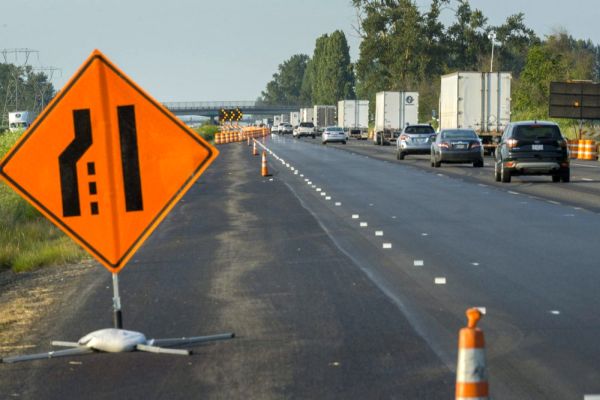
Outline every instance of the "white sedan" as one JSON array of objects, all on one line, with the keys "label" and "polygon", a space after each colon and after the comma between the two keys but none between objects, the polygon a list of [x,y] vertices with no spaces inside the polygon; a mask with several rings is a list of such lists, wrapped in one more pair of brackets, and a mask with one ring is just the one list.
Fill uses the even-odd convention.
[{"label": "white sedan", "polygon": [[322,134],[322,144],[325,144],[329,142],[340,142],[346,145],[347,138],[346,134],[343,128],[336,126],[330,126],[325,129]]}]

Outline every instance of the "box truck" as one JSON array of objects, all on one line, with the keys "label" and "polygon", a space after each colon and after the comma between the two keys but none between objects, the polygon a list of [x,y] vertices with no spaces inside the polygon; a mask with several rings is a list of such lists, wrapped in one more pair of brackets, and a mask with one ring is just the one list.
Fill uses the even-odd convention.
[{"label": "box truck", "polygon": [[8,117],[9,126],[9,130],[12,132],[23,129],[27,129],[35,119],[36,115],[33,111],[16,111],[14,112],[9,112]]},{"label": "box truck", "polygon": [[496,138],[501,136],[506,126],[511,120],[511,74],[507,72],[456,72],[441,77],[441,85],[439,105],[439,129],[447,129],[466,128],[475,130],[481,139],[486,153],[492,153],[496,146]]},{"label": "box truck", "polygon": [[313,117],[314,110],[311,106],[310,108],[301,108],[300,111],[300,122],[313,122],[314,116]]},{"label": "box truck", "polygon": [[385,91],[376,93],[375,124],[375,131],[373,137],[374,144],[379,145],[387,145],[396,140],[399,135],[401,130],[407,125],[418,123],[419,92],[397,92]]},{"label": "box truck", "polygon": [[338,126],[343,127],[349,137],[353,137],[359,139],[368,139],[368,122],[369,100],[343,100],[338,102],[337,117],[338,115]]},{"label": "box truck", "polygon": [[290,124],[294,127],[298,126],[300,122],[300,112],[298,111],[296,112],[290,112]]},{"label": "box truck", "polygon": [[313,108],[313,122],[317,131],[323,131],[326,127],[335,125],[337,121],[337,116],[336,118],[337,111],[337,107],[332,105],[315,105]]}]

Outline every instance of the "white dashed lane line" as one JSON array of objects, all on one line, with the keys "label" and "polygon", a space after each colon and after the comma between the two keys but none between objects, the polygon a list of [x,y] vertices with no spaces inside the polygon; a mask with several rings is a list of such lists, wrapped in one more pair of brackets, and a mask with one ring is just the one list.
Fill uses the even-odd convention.
[{"label": "white dashed lane line", "polygon": [[548,312],[551,314],[554,315],[560,315],[560,311],[556,310],[552,310]]},{"label": "white dashed lane line", "polygon": [[391,249],[392,247],[392,243],[383,243],[382,248],[385,249]]},{"label": "white dashed lane line", "polygon": [[478,266],[481,265],[477,262],[472,262],[471,265],[474,266]]},{"label": "white dashed lane line", "polygon": [[424,266],[424,261],[422,260],[414,260],[413,265],[416,267],[420,267]]},{"label": "white dashed lane line", "polygon": [[512,191],[508,191],[509,194],[518,195],[520,195],[520,193]]},{"label": "white dashed lane line", "polygon": [[446,278],[444,277],[437,277],[434,279],[434,283],[437,285],[445,285],[446,283]]},{"label": "white dashed lane line", "polygon": [[360,227],[368,227],[368,223],[366,222],[360,222]]},{"label": "white dashed lane line", "polygon": [[426,237],[430,234],[426,233],[421,233],[422,238],[423,237]]},{"label": "white dashed lane line", "polygon": [[383,236],[384,234],[384,232],[382,231],[375,231],[375,236]]},{"label": "white dashed lane line", "polygon": [[327,200],[331,200],[331,196],[326,196],[325,199]]},{"label": "white dashed lane line", "polygon": [[589,182],[593,182],[593,179],[587,178],[582,178],[583,181]]},{"label": "white dashed lane line", "polygon": [[337,202],[336,201],[335,206],[339,206],[338,207],[342,205],[342,203],[341,202]]},{"label": "white dashed lane line", "polygon": [[547,202],[555,205],[561,205],[561,203],[556,201],[548,200],[547,201]]},{"label": "white dashed lane line", "polygon": [[360,218],[359,214],[353,214],[352,217],[352,219],[358,219]]}]

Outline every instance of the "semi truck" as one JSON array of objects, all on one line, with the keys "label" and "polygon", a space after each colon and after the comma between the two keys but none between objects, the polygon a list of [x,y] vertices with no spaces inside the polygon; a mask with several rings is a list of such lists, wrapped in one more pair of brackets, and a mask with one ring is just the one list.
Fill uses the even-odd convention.
[{"label": "semi truck", "polygon": [[376,93],[375,122],[375,127],[373,137],[373,143],[377,145],[387,145],[396,140],[403,128],[407,125],[418,123],[419,92],[400,92],[384,91]]},{"label": "semi truck", "polygon": [[35,119],[36,115],[33,111],[16,111],[14,112],[9,112],[8,118],[9,126],[9,130],[12,132],[23,129],[27,129]]},{"label": "semi truck", "polygon": [[301,108],[300,111],[300,122],[313,122],[314,117],[313,112],[314,114],[314,110],[311,106],[310,108]]},{"label": "semi truck", "polygon": [[496,141],[502,134],[511,117],[511,74],[507,72],[456,72],[441,77],[441,86],[439,104],[439,129],[448,129],[466,128],[475,130],[480,137],[486,153],[492,153],[496,146]]},{"label": "semi truck", "polygon": [[313,108],[313,122],[317,131],[323,131],[326,127],[331,126],[336,124],[337,120],[336,113],[337,115],[337,107],[333,105],[315,105]]},{"label": "semi truck", "polygon": [[338,102],[337,116],[338,118],[338,125],[344,129],[349,137],[354,137],[358,139],[368,139],[368,122],[369,100],[343,100]]}]

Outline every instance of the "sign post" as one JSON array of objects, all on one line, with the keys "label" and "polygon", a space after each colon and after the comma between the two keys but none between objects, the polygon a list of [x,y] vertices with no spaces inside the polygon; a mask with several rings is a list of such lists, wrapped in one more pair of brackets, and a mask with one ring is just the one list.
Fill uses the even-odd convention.
[{"label": "sign post", "polygon": [[[139,87],[100,52],[96,49],[15,145],[0,162],[0,175],[11,187],[87,251],[112,273],[113,291],[114,329],[105,330],[85,342],[93,345],[82,345],[83,338],[74,347],[80,350],[91,349],[111,352],[115,347],[106,346],[107,341],[121,343],[120,351],[132,351],[136,345],[149,346],[143,334],[123,330],[118,274],[137,250],[198,178],[218,155],[218,151]],[[133,347],[121,340],[138,337]],[[220,339],[234,337],[232,333],[217,335]],[[11,357],[3,362],[16,361]]]}]

